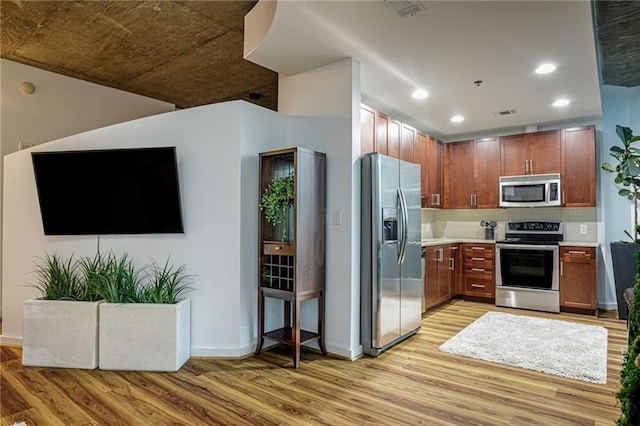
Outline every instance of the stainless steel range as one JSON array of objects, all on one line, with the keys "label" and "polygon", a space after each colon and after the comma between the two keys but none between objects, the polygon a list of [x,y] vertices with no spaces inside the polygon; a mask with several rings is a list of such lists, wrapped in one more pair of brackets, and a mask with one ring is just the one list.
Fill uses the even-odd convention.
[{"label": "stainless steel range", "polygon": [[560,312],[559,283],[559,242],[563,240],[563,224],[559,222],[529,221],[527,222],[508,222],[504,240],[496,241],[496,306],[529,309],[550,312]]}]

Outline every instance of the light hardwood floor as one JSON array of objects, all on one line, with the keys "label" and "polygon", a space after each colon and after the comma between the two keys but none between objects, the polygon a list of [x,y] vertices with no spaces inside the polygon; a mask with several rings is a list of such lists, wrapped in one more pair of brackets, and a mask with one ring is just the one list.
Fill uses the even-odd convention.
[{"label": "light hardwood floor", "polygon": [[[618,387],[621,364],[621,347],[625,346],[626,328],[623,320],[567,314],[558,315],[497,308],[491,305],[457,300],[428,314],[419,333],[376,358],[366,357],[353,361],[325,357],[313,352],[303,351],[300,369],[293,370],[288,350],[273,349],[243,360],[222,360],[193,358],[177,373],[113,372],[23,367],[19,347],[1,346],[1,412],[3,426],[23,421],[30,425],[310,425],[596,425],[613,425],[620,412],[615,397]],[[608,330],[608,381],[606,385],[598,385],[452,355],[440,352],[437,347],[489,310],[493,310],[605,326]]]}]

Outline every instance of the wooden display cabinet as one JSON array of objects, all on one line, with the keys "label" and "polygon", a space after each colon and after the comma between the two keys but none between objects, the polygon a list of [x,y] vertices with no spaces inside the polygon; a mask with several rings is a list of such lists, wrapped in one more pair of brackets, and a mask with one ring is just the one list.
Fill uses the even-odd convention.
[{"label": "wooden display cabinet", "polygon": [[[265,337],[291,346],[294,369],[299,366],[301,344],[317,341],[322,353],[326,354],[324,339],[324,326],[326,211],[326,155],[302,148],[291,148],[260,154],[260,194],[261,200],[266,188],[275,178],[293,176],[294,185],[293,196],[289,203],[286,225],[274,226],[266,220],[264,212],[260,211],[259,230],[260,245],[259,262],[258,330],[257,354],[261,353]],[[284,300],[283,327],[265,332],[265,298]],[[316,331],[300,330],[301,302],[310,299],[318,299],[318,322]]]}]

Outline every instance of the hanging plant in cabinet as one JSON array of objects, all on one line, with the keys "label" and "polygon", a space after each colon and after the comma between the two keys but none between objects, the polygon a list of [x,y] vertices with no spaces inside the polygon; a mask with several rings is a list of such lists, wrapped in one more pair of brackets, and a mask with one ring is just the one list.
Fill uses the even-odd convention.
[{"label": "hanging plant in cabinet", "polygon": [[294,194],[294,176],[291,172],[289,175],[274,178],[264,190],[259,206],[267,222],[274,227],[274,234],[282,243],[291,241],[292,233],[292,206]]}]

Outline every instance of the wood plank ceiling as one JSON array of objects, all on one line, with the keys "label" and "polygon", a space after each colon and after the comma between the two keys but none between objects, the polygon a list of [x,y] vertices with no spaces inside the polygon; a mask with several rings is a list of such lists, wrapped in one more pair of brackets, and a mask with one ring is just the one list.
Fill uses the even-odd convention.
[{"label": "wood plank ceiling", "polygon": [[[243,99],[271,109],[277,109],[277,74],[243,59],[243,17],[257,1],[36,1],[2,0],[0,4],[0,56],[10,60],[65,75],[170,102],[182,109],[222,101]],[[640,1],[597,1],[595,5],[595,18],[603,84],[632,87],[640,86],[640,25]]]},{"label": "wood plank ceiling", "polygon": [[256,1],[25,1],[1,0],[0,5],[1,57],[20,63],[107,86],[173,103],[180,109],[223,101],[242,99],[273,109],[277,109],[277,74],[243,59],[243,16],[255,5]]}]

